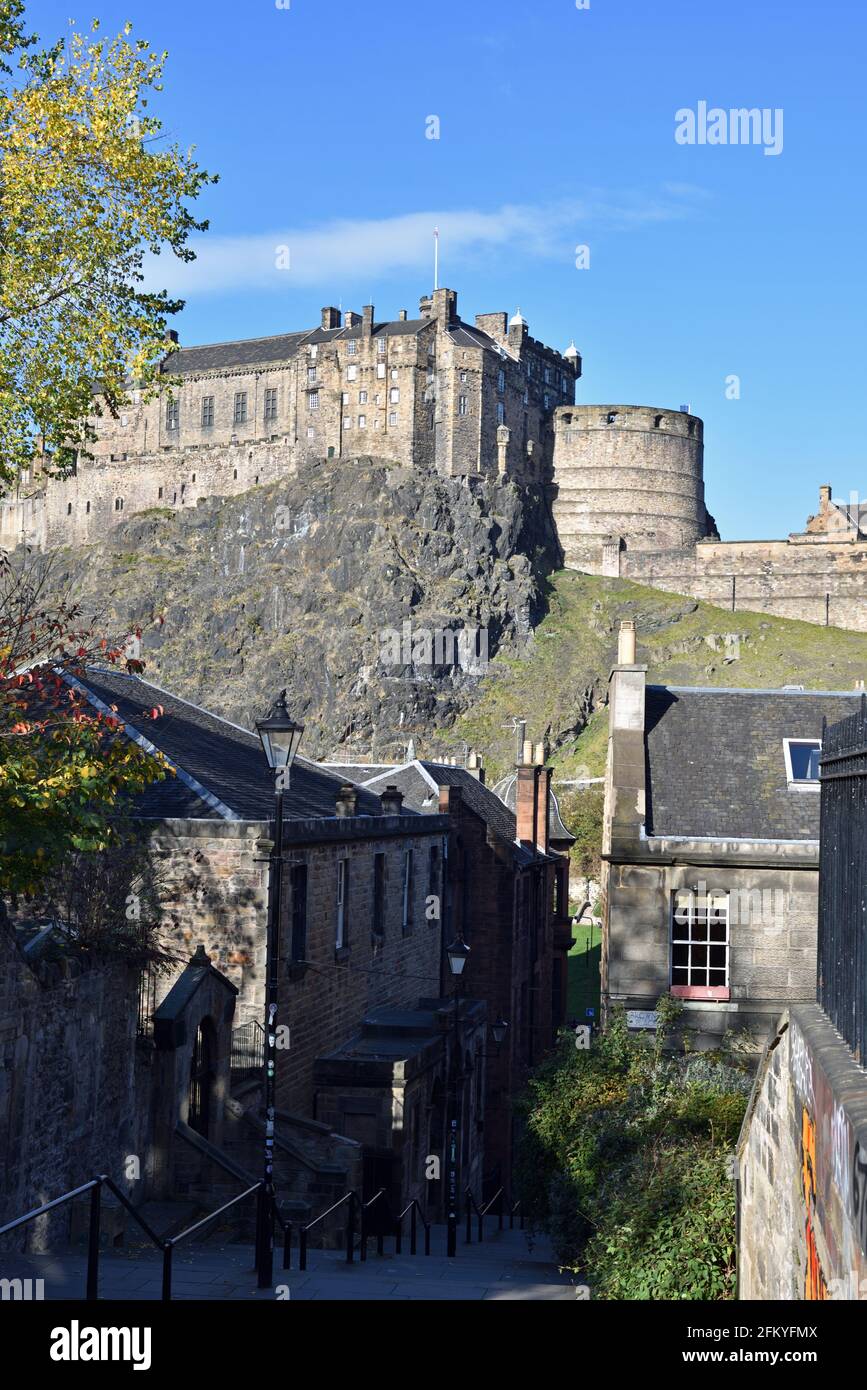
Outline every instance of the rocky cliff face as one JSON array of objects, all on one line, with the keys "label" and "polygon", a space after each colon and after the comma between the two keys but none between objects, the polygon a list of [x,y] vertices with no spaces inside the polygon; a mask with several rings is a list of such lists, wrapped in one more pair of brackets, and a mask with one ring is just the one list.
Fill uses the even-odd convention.
[{"label": "rocky cliff face", "polygon": [[363,458],[313,464],[292,477],[232,499],[211,499],[188,511],[142,513],[124,523],[99,545],[55,553],[52,584],[81,598],[86,613],[101,612],[101,629],[113,634],[141,627],[145,677],[248,727],[285,685],[291,710],[306,724],[306,755],[400,755],[413,736],[430,749],[433,730],[446,729],[471,704],[486,670],[485,656],[518,652],[532,634],[545,575],[558,560],[546,503],[504,480],[452,479]]}]

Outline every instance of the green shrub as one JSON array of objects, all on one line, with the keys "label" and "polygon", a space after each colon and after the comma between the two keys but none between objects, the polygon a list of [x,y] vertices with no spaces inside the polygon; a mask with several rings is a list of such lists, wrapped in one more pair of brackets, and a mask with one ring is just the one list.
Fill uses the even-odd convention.
[{"label": "green shrub", "polygon": [[749,1075],[724,1060],[671,1052],[666,1046],[681,1008],[667,997],[659,1001],[659,1029],[655,1035],[630,1032],[620,1010],[589,1051],[576,1051],[572,1037],[565,1037],[559,1051],[536,1072],[520,1105],[522,1120],[516,1184],[531,1220],[548,1230],[561,1263],[583,1274],[596,1297],[616,1299],[723,1299],[734,1295],[734,1191],[728,1170],[730,1156],[741,1124],[750,1087]]}]

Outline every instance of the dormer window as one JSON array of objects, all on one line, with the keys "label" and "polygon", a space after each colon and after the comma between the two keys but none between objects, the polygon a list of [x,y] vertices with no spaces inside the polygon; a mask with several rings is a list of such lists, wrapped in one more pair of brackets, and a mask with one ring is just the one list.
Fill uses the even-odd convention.
[{"label": "dormer window", "polygon": [[816,739],[784,739],[784,747],[787,781],[790,788],[819,789],[819,760],[821,753],[821,741]]}]

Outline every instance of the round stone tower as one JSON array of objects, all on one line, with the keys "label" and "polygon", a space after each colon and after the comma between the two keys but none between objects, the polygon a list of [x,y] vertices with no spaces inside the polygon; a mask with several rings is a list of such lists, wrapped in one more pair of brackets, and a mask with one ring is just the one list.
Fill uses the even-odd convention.
[{"label": "round stone tower", "polygon": [[619,574],[621,552],[686,550],[703,537],[715,533],[715,525],[705,509],[703,475],[703,422],[687,412],[630,405],[562,406],[555,411],[554,494],[553,511],[567,566],[592,573]]}]

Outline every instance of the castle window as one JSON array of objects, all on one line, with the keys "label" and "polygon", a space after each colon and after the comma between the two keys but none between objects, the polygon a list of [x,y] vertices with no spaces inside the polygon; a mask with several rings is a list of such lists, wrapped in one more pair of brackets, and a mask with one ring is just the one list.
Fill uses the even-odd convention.
[{"label": "castle window", "polygon": [[358,418],[358,428],[366,428],[367,421],[366,420],[366,415],[361,414]]},{"label": "castle window", "polygon": [[468,374],[466,370],[461,370],[459,373],[459,379],[462,384],[465,384],[468,380]]},{"label": "castle window", "polygon": [[545,410],[550,409],[550,397],[548,393],[545,393],[543,397],[543,405]]},{"label": "castle window", "polygon": [[360,390],[358,398],[359,400],[359,404],[367,404],[368,400],[368,392],[365,390]]},{"label": "castle window", "polygon": [[400,390],[396,387],[392,387],[389,392],[389,399],[392,404],[396,404],[399,403],[400,397]]},{"label": "castle window", "polygon": [[397,426],[397,413],[392,411],[389,415],[388,420],[389,426]]},{"label": "castle window", "polygon": [[349,860],[342,859],[337,861],[337,911],[335,935],[335,949],[340,950],[348,943],[348,932],[349,922],[348,917],[349,895]]},{"label": "castle window", "polygon": [[[236,467],[233,471],[233,480],[237,480],[238,475],[238,471]],[[162,488],[160,491],[160,495],[162,496]]]},{"label": "castle window", "polygon": [[386,338],[378,338],[377,341],[377,355],[384,355],[386,350]]},{"label": "castle window", "polygon": [[71,502],[67,504],[67,515],[71,515],[72,513],[72,504]]},{"label": "castle window", "polygon": [[467,397],[464,395],[460,395],[458,403],[458,412],[460,416],[466,416],[467,412]]},{"label": "castle window", "polygon": [[315,359],[318,355],[318,344],[311,344],[309,347],[309,351],[310,357]]},{"label": "castle window", "polygon": [[316,382],[317,378],[317,366],[309,366],[307,370],[307,376],[308,382]]},{"label": "castle window", "polygon": [[357,366],[352,365],[347,368],[347,381],[355,381],[357,378]]},{"label": "castle window", "polygon": [[179,426],[179,400],[169,400],[166,404],[166,426],[167,430],[177,430]]},{"label": "castle window", "polygon": [[390,377],[392,381],[397,381],[399,373],[397,368],[391,368],[390,373]]},{"label": "castle window", "polygon": [[[266,421],[272,421],[277,419],[277,388],[266,388],[264,395],[264,417]],[[315,378],[315,368],[314,370],[314,380]]]},{"label": "castle window", "polygon": [[654,428],[659,429],[662,425],[664,417],[660,414],[657,414],[654,418]]},{"label": "castle window", "polygon": [[343,426],[344,430],[350,430],[352,427],[352,417],[346,416],[343,420]]},{"label": "castle window", "polygon": [[607,414],[606,423],[610,425],[615,423],[617,418],[617,412],[612,411]]},{"label": "castle window", "polygon": [[213,395],[207,395],[202,397],[201,423],[203,427],[211,427],[214,423],[214,399]]},{"label": "castle window", "polygon": [[311,439],[315,438],[315,430],[313,426],[307,426],[307,438]]},{"label": "castle window", "polygon": [[565,377],[562,380],[562,394],[568,397],[569,389],[568,383]]},{"label": "castle window", "polygon": [[498,425],[505,425],[505,407],[503,402],[497,402],[497,417]]},{"label": "castle window", "polygon": [[376,363],[376,372],[377,378],[384,379],[386,375],[386,365],[384,362]]},{"label": "castle window", "polygon": [[234,399],[233,423],[245,423],[247,420],[247,391],[235,392]]},{"label": "castle window", "polygon": [[501,368],[498,372],[497,385],[497,389],[498,393],[503,393],[505,389],[505,372]]},{"label": "castle window", "polygon": [[161,485],[158,489],[158,500],[159,500],[163,498],[163,488]]},{"label": "castle window", "polygon": [[413,920],[413,849],[405,849],[403,857],[403,883],[402,906],[402,930],[405,935],[412,930]]},{"label": "castle window", "polygon": [[688,435],[693,437],[694,433],[695,422],[692,419],[688,423]]},{"label": "castle window", "polygon": [[315,411],[319,410],[320,403],[319,390],[309,392],[308,397],[308,409],[311,411]]},{"label": "castle window", "polygon": [[89,514],[91,509],[91,504],[89,500],[86,503],[86,514]]},{"label": "castle window", "polygon": [[194,483],[196,482],[196,473],[191,474],[191,482]]},{"label": "castle window", "polygon": [[549,367],[545,367],[544,374],[544,380],[546,384],[550,384],[551,378],[551,372]]},{"label": "castle window", "polygon": [[529,402],[529,393],[526,388],[523,393],[523,405],[527,406]]},{"label": "castle window", "polygon": [[353,340],[349,340],[347,343],[347,353],[352,356],[357,355],[358,347],[357,341]]}]

